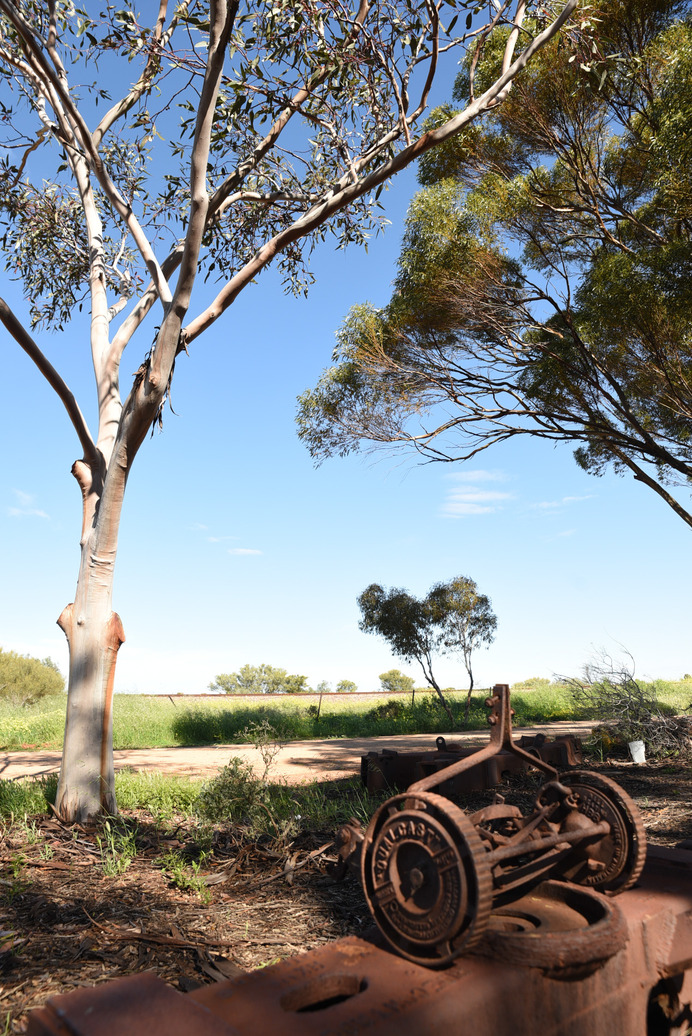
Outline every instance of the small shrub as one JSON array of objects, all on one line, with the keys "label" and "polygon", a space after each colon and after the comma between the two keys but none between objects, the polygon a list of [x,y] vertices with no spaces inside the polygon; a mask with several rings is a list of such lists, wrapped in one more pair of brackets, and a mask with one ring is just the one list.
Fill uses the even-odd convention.
[{"label": "small shrub", "polygon": [[648,754],[653,758],[688,754],[692,751],[691,730],[692,722],[689,718],[670,715],[673,710],[658,701],[656,694],[656,683],[647,685],[636,680],[633,658],[628,654],[625,661],[615,660],[605,652],[601,653],[584,667],[581,679],[571,679],[566,681],[577,705],[594,718],[601,720],[611,742],[611,750],[620,751],[631,742],[640,740],[645,743]]},{"label": "small shrub", "polygon": [[398,720],[402,718],[406,711],[406,707],[405,703],[394,699],[391,699],[386,702],[379,704],[367,713],[365,719],[376,721],[381,720]]},{"label": "small shrub", "polygon": [[223,821],[246,822],[252,819],[256,814],[264,796],[262,782],[257,779],[251,766],[234,756],[228,764],[222,768],[218,775],[204,786],[195,803],[195,811],[200,817],[213,822]]},{"label": "small shrub", "polygon": [[278,732],[265,718],[259,722],[253,722],[244,729],[245,740],[249,740],[260,753],[264,768],[260,780],[266,783],[272,764],[283,746]]},{"label": "small shrub", "polygon": [[4,651],[0,649],[0,697],[16,704],[28,706],[44,698],[64,691],[65,681],[56,664],[49,658],[40,660],[27,655],[20,655],[13,651]]}]

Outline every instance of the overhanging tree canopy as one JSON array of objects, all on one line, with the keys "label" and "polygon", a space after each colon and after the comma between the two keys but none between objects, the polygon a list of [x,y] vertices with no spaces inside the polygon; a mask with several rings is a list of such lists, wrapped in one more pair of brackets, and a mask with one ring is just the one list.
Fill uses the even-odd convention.
[{"label": "overhanging tree canopy", "polygon": [[[354,307],[339,333],[334,365],[300,401],[299,432],[317,461],[370,444],[408,445],[432,460],[465,460],[501,441],[525,434],[575,444],[578,464],[597,475],[610,465],[649,486],[690,526],[692,514],[670,487],[689,485],[692,474],[692,134],[692,26],[689,3],[678,0],[604,0],[586,16],[580,8],[561,37],[550,42],[496,113],[420,160],[422,190],[412,203],[394,296],[384,311],[365,305]],[[493,78],[507,30],[500,28],[470,57],[456,84],[455,100],[461,103]],[[455,108],[439,108],[431,124],[450,118]]]},{"label": "overhanging tree canopy", "polygon": [[[115,809],[111,709],[115,661],[125,633],[111,601],[120,516],[129,472],[149,429],[161,420],[178,356],[218,319],[260,272],[274,262],[290,291],[304,292],[310,281],[309,256],[316,244],[329,233],[339,245],[362,242],[379,224],[377,194],[391,176],[506,98],[513,81],[564,23],[577,0],[557,6],[542,30],[525,32],[526,0],[494,6],[484,23],[471,0],[207,0],[161,0],[147,17],[132,3],[81,6],[61,0],[0,0],[0,221],[8,270],[22,283],[27,304],[21,314],[0,300],[0,320],[60,397],[83,451],[72,470],[82,493],[81,557],[75,597],[59,617],[70,647],[67,725],[56,809],[69,820]],[[434,128],[421,125],[439,67],[502,23],[511,27],[497,78],[464,108]],[[69,387],[29,331],[63,330],[82,303],[91,310],[90,339],[82,343],[96,380],[97,422],[92,430]],[[136,336],[141,340],[134,374],[121,394],[119,364]],[[199,273],[218,285],[211,302],[199,302]],[[152,333],[143,323],[153,310],[158,327]],[[519,35],[526,42],[518,59],[513,56]]]}]

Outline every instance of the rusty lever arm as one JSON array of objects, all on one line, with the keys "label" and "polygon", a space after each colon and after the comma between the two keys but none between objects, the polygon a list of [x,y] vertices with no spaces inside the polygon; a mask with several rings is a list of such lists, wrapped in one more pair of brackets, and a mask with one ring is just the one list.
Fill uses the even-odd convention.
[{"label": "rusty lever arm", "polygon": [[612,828],[607,821],[602,821],[568,832],[563,832],[537,839],[497,848],[488,852],[486,857],[491,866],[498,862],[535,852],[550,849],[560,845],[569,844],[608,834]]}]

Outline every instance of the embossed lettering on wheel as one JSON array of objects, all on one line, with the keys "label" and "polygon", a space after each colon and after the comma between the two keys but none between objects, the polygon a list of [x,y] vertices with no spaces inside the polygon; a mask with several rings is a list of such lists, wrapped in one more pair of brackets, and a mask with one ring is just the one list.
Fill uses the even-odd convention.
[{"label": "embossed lettering on wheel", "polygon": [[419,793],[414,797],[403,795],[391,799],[376,812],[366,833],[362,861],[363,886],[372,914],[385,937],[405,956],[420,963],[438,966],[447,963],[478,940],[487,922],[492,898],[492,882],[485,850],[472,825],[456,806],[442,797],[428,793]]},{"label": "embossed lettering on wheel", "polygon": [[435,945],[443,939],[453,937],[463,921],[467,904],[467,890],[462,878],[462,863],[456,846],[450,844],[447,832],[434,818],[424,814],[416,815],[409,811],[388,818],[377,837],[373,849],[374,898],[396,930],[413,941]]}]

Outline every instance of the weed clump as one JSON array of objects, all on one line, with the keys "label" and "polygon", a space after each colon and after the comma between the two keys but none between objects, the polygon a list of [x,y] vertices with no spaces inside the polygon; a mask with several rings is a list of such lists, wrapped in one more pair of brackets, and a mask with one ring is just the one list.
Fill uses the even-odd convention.
[{"label": "weed clump", "polygon": [[624,661],[615,660],[606,652],[602,652],[584,667],[581,679],[565,679],[577,707],[592,718],[602,721],[593,732],[592,744],[601,756],[614,755],[627,756],[630,742],[643,741],[649,756],[655,758],[690,755],[692,751],[692,717],[675,715],[674,710],[659,701],[656,696],[656,684],[648,685],[635,679],[634,662],[630,654]]},{"label": "weed clump", "polygon": [[393,699],[387,701],[379,704],[366,714],[366,719],[374,721],[385,720],[399,720],[404,716],[407,706],[404,702]]}]

